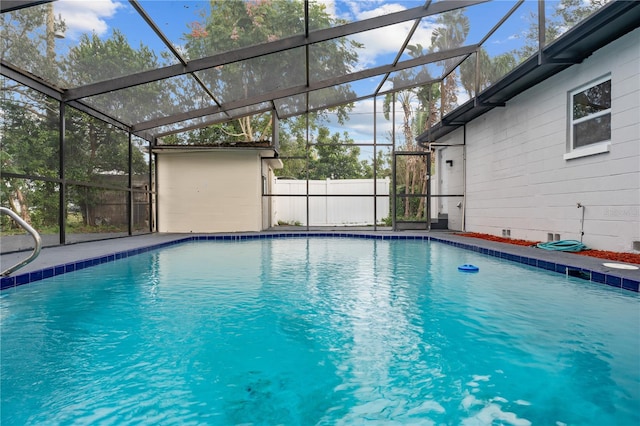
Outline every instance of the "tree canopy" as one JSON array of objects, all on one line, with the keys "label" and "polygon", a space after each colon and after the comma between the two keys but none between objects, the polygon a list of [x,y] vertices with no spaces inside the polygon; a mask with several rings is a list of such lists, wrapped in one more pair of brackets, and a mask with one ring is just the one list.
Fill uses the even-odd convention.
[{"label": "tree canopy", "polygon": [[[189,32],[184,35],[186,55],[191,59],[276,40],[296,34],[305,33],[304,23],[299,18],[304,15],[304,3],[299,1],[277,0],[257,2],[247,2],[239,0],[211,0],[210,13],[191,23]],[[219,97],[218,102],[229,102],[250,96],[262,94],[283,87],[308,84],[303,64],[298,64],[296,51],[284,51],[279,53],[237,62],[201,72],[199,76],[212,93]],[[351,70],[356,63],[359,44],[352,40],[342,38],[323,43],[314,49],[314,62],[310,64],[309,79],[313,81],[322,79],[327,73],[342,74]],[[242,142],[267,139],[271,134],[271,123],[260,114],[213,126],[219,129],[211,134],[225,134],[229,140]],[[309,2],[309,27],[328,27],[345,23],[329,15],[323,3]],[[350,106],[346,105],[336,108],[343,119]],[[304,102],[299,96],[286,100],[294,104]],[[345,90],[344,87],[329,90],[327,97],[336,91]],[[292,105],[294,109],[305,109],[305,105]],[[320,116],[314,113],[313,120]]]},{"label": "tree canopy", "polygon": [[[150,154],[137,147],[131,150],[127,132],[70,107],[65,110],[66,123],[64,152],[60,153],[59,102],[3,76],[1,80],[2,141],[0,160],[3,173],[2,196],[21,214],[51,225],[57,223],[58,179],[62,174],[76,186],[97,186],[126,189],[128,173],[143,175],[149,168]],[[293,59],[294,52],[288,50],[195,72],[196,78],[173,78],[131,87],[116,94],[106,93],[85,99],[87,105],[114,115],[125,114],[140,122],[212,104],[203,87],[222,104],[351,73],[358,65],[358,51],[362,46],[349,37],[338,37],[305,47],[312,50],[308,72]],[[55,52],[52,26],[65,27],[64,21],[51,21],[53,7],[49,5],[0,14],[0,56],[9,63],[17,63],[27,71],[35,71],[52,82],[67,87],[76,87],[167,65],[170,58],[157,56],[147,45],[131,46],[123,33],[114,29],[107,37],[86,33],[64,54]],[[304,8],[308,7],[310,29],[335,27],[346,22],[330,14],[325,3],[282,0],[256,1],[230,0],[210,0],[209,7],[184,29],[180,53],[191,60],[305,33]],[[399,150],[419,150],[414,138],[458,105],[458,96],[463,89],[470,97],[491,85],[538,50],[538,16],[531,16],[531,23],[522,36],[524,40],[522,47],[493,57],[481,46],[477,51],[477,61],[471,58],[444,77],[443,83],[414,87],[416,81],[430,81],[443,76],[431,76],[427,65],[394,73],[393,82],[400,91],[383,99],[383,114],[389,119],[391,102],[396,102],[403,117]],[[373,163],[361,159],[361,151],[347,131],[334,131],[325,120],[327,111],[316,112],[282,121],[279,130],[281,156],[288,159],[279,175],[313,179],[373,177]],[[267,141],[272,135],[272,113],[258,113],[224,123],[165,137],[162,143],[196,145],[213,143]],[[470,26],[465,7],[437,15],[431,39],[407,46],[407,51],[412,58],[462,46],[467,42]],[[547,44],[604,5],[609,0],[560,0],[547,18],[545,35]],[[425,182],[415,177],[423,173],[426,166],[409,161],[400,164],[399,183],[407,194],[424,192]],[[348,83],[318,92],[332,99],[353,99],[355,95]],[[378,150],[375,161],[378,178],[388,173],[389,156]],[[285,99],[292,111],[305,111],[310,102],[304,95]],[[347,122],[352,105],[348,103],[332,110],[341,125]],[[89,205],[90,199],[70,190],[68,204]],[[460,58],[452,58],[438,64],[449,71]],[[60,155],[64,156],[64,171],[59,170]],[[92,223],[91,214],[85,214],[84,220]]]}]

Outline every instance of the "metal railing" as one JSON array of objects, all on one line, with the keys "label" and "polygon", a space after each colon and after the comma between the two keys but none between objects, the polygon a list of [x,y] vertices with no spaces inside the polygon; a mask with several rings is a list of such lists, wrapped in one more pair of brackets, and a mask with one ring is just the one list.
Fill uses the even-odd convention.
[{"label": "metal railing", "polygon": [[4,207],[0,207],[0,213],[6,214],[14,220],[28,232],[33,237],[35,242],[35,246],[34,250],[30,256],[26,259],[8,268],[0,273],[0,276],[6,276],[10,274],[16,270],[21,268],[29,263],[35,259],[39,254],[41,249],[42,243],[41,237],[38,232],[19,216],[16,213],[9,209]]}]

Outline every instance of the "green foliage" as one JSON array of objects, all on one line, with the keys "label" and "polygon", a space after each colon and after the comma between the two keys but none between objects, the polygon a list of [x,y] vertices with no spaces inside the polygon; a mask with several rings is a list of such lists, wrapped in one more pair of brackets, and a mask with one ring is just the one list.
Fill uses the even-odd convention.
[{"label": "green foliage", "polygon": [[[386,151],[379,150],[376,154],[376,163],[375,161],[376,179],[391,178],[391,164],[392,160],[390,152]],[[372,178],[374,176],[366,176]]]},{"label": "green foliage", "polygon": [[67,216],[66,225],[67,232],[73,234],[104,233],[110,233],[127,232],[126,226],[121,225],[99,224],[95,224],[91,225],[86,223],[86,219],[83,215],[76,213],[72,213]]},{"label": "green foliage", "polygon": [[215,143],[226,142],[230,139],[234,139],[229,136],[230,131],[228,128],[233,125],[234,122],[218,124],[203,128],[166,136],[162,138],[161,144],[166,145],[207,145]]},{"label": "green foliage", "polygon": [[[68,86],[75,87],[160,67],[163,63],[148,46],[141,45],[136,49],[129,45],[125,36],[119,30],[114,30],[110,37],[103,40],[95,33],[91,35],[84,34],[77,43],[61,61],[61,70]],[[159,114],[168,115],[174,112],[173,97],[182,94],[180,98],[181,107],[187,109],[195,106],[195,86],[179,86],[176,78],[136,86],[113,94],[108,93],[91,98],[91,105],[119,118],[125,110],[128,118],[133,117],[134,121],[143,121],[154,118]],[[179,80],[184,84],[188,80]],[[137,102],[130,102],[133,98]]]},{"label": "green foliage", "polygon": [[283,168],[275,171],[277,176],[299,179],[307,179],[307,159],[308,153],[306,139],[306,120],[301,115],[287,120],[281,123],[279,135],[280,147],[279,154],[283,162]]},{"label": "green foliage", "polygon": [[[44,77],[51,82],[58,83],[58,71],[56,63],[51,60],[55,57],[53,33],[46,34],[48,12],[53,13],[53,5],[49,4],[45,7],[36,7],[24,9],[16,12],[8,12],[0,14],[0,55],[3,61],[19,65],[24,69]],[[64,30],[64,23],[56,23],[53,29],[58,30]]]},{"label": "green foliage", "polygon": [[433,30],[431,40],[431,51],[442,51],[463,45],[466,39],[470,29],[469,18],[465,15],[466,9],[462,8],[440,14],[436,19],[437,27]]},{"label": "green foliage", "polygon": [[349,136],[347,132],[330,134],[330,130],[326,127],[320,125],[313,145],[308,147],[302,133],[294,131],[295,136],[281,140],[281,155],[284,167],[276,171],[277,176],[299,179],[346,179],[369,178],[373,176],[372,166],[366,160],[360,160],[360,149]]},{"label": "green foliage", "polygon": [[0,149],[1,161],[0,166],[4,172],[36,175],[50,177],[57,177],[58,171],[58,145],[59,137],[57,117],[50,114],[48,108],[52,107],[52,101],[37,92],[21,87],[23,91],[22,96],[10,96],[13,84],[9,79],[2,78],[2,93],[6,95],[0,99],[0,108],[3,112],[3,131],[2,144]]},{"label": "green foliage", "polygon": [[72,87],[122,76],[158,67],[160,63],[154,52],[146,46],[140,45],[137,50],[130,46],[125,35],[115,28],[108,39],[101,39],[95,32],[91,35],[83,34],[76,45],[74,45],[63,59],[61,68],[68,84]]},{"label": "green foliage", "polygon": [[[324,179],[328,178],[343,179],[373,178],[373,162],[360,159],[360,149],[349,136],[347,132],[331,134],[329,128],[321,124],[321,119],[317,116],[309,118],[309,136],[311,144],[307,146],[307,119],[303,116],[297,116],[281,122],[280,131],[280,148],[279,153],[284,167],[275,171],[276,176],[298,179]],[[376,178],[389,177],[391,159],[388,153],[381,150],[376,153]],[[309,171],[307,175],[307,166]]]},{"label": "green foliage", "polygon": [[[561,0],[555,5],[554,12],[550,15],[545,16],[546,23],[545,32],[545,41],[547,45],[551,43],[567,31],[611,1],[612,0],[592,0],[588,1],[580,0]],[[530,13],[529,18],[530,24],[523,36],[524,40],[524,46],[511,52],[516,59],[518,63],[522,62],[538,52],[538,40],[539,26],[537,13]]]},{"label": "green foliage", "polygon": [[[284,0],[249,2],[238,0],[210,0],[210,14],[200,16],[199,20],[190,24],[190,32],[184,35],[186,55],[191,58],[199,58],[217,53],[268,42],[304,32],[304,23],[299,18],[304,15],[305,2]],[[229,102],[279,89],[283,83],[289,86],[307,84],[303,64],[298,64],[296,51],[284,51],[274,54],[228,64],[198,74],[211,91],[219,95],[222,102]],[[346,38],[341,38],[314,45],[314,57],[318,60],[310,65],[310,80],[321,80],[326,73],[345,74],[355,65],[357,58],[356,50],[360,45]],[[232,122],[212,126],[207,138],[215,137],[224,141],[256,141],[268,138],[271,133],[270,114],[259,114]],[[311,1],[308,5],[311,28],[325,28],[344,23],[332,17],[323,5]],[[285,109],[297,110],[306,109],[305,101],[300,97],[292,97]],[[332,98],[353,94],[347,86],[327,91],[326,95]],[[336,109],[340,120],[345,119],[349,106],[341,106]],[[163,143],[194,143],[193,137],[181,142],[178,138],[168,138]]]},{"label": "green foliage", "polygon": [[[2,142],[0,146],[0,167],[3,173],[39,176],[50,178],[58,178],[58,143],[59,139],[57,117],[53,112],[55,102],[36,92],[3,77],[1,87],[3,96],[0,100],[0,108],[3,112],[2,129]],[[0,184],[0,196],[3,206],[9,207],[34,226],[42,227],[56,225],[58,220],[57,210],[58,204],[57,184],[44,180],[9,178],[3,178]],[[3,219],[3,230],[15,227],[15,222]]]},{"label": "green foliage", "polygon": [[[438,15],[436,22],[437,26],[432,33],[431,45],[431,51],[442,51],[459,47],[463,45],[469,33],[470,25],[468,17],[465,15],[466,9],[462,8]],[[444,92],[442,98],[442,107],[445,114],[451,111],[457,107],[457,95],[456,72],[454,71],[447,75],[444,81]],[[457,59],[453,58],[444,61],[445,68],[450,70]]]},{"label": "green foliage", "polygon": [[[0,152],[0,159],[3,172],[55,179],[59,177],[59,154],[58,102],[3,77],[1,107],[3,112],[2,145]],[[129,141],[127,133],[68,106],[66,110],[65,159],[65,178],[72,181],[126,188],[128,184],[129,162]],[[65,77],[80,84],[87,79],[108,77],[123,57],[130,61],[155,66],[154,58],[146,48],[138,52],[130,48],[121,34],[115,32],[112,39],[105,40],[85,38],[68,53],[60,70],[65,72]],[[3,178],[1,188],[3,201],[35,227],[47,229],[57,226],[59,219],[59,183],[38,179],[17,179]],[[148,155],[134,147],[131,161],[134,175],[148,175]],[[95,200],[68,189],[67,202],[81,207],[83,212],[90,212]],[[91,225],[96,221],[91,215],[84,215],[85,223]],[[144,99],[146,87],[137,92]]]},{"label": "green foliage", "polygon": [[[423,197],[415,197],[396,197],[396,220],[401,221],[424,221],[426,218],[422,216],[426,213],[422,204]],[[404,194],[406,189],[402,186],[398,188],[398,194]]]},{"label": "green foliage", "polygon": [[[493,84],[518,65],[517,61],[512,52],[507,52],[491,58],[484,48],[479,48],[478,53],[480,58],[479,63],[480,70],[479,75],[479,93]],[[469,97],[475,96],[476,74],[476,59],[475,54],[460,65],[461,81],[463,86]]]},{"label": "green foliage", "polygon": [[[51,227],[57,227],[58,223],[58,217],[59,195],[57,183],[40,180],[30,179],[3,178],[0,186],[1,194],[0,198],[3,206],[8,206],[14,211],[20,214],[21,217],[37,229]],[[22,228],[18,227],[13,220],[3,216],[2,227],[3,233],[9,229],[22,230]]]},{"label": "green foliage", "polygon": [[354,145],[353,141],[345,131],[341,136],[338,132],[331,135],[329,129],[325,127],[320,126],[315,147],[316,156],[313,160],[310,165],[309,175],[310,179],[353,179],[362,177],[366,175],[366,171],[362,170],[362,165],[359,161],[360,148]]},{"label": "green foliage", "polygon": [[553,25],[563,25],[566,27],[571,28],[588,17],[611,1],[612,0],[592,0],[588,1],[580,0],[561,0],[557,6],[553,16],[559,20]]},{"label": "green foliage", "polygon": [[278,223],[279,226],[302,226],[302,223],[299,221],[290,221],[290,222],[279,220]]}]

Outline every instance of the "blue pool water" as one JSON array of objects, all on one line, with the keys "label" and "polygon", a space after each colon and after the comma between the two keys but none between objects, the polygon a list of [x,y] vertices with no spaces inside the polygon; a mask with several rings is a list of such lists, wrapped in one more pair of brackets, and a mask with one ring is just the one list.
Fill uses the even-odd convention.
[{"label": "blue pool water", "polygon": [[[640,425],[640,299],[636,294],[434,243],[415,241],[319,238],[189,243],[58,276],[3,292],[0,299],[1,333],[1,425],[76,424],[351,425],[355,424],[402,425]],[[456,269],[461,264],[479,265],[481,271],[471,274]]]}]

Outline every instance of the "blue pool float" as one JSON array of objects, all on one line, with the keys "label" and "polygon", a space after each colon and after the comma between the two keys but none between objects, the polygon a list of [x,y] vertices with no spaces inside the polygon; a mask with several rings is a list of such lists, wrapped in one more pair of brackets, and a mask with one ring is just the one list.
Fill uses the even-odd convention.
[{"label": "blue pool float", "polygon": [[468,272],[477,272],[479,271],[479,267],[476,266],[471,264],[465,264],[457,267],[459,271]]}]

